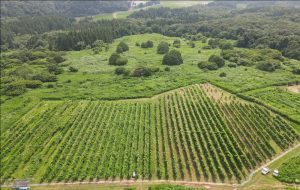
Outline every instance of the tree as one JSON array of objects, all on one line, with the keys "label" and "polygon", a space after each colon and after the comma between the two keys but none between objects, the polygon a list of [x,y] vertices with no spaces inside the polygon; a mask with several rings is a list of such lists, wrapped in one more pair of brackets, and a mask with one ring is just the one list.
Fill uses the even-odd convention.
[{"label": "tree", "polygon": [[78,72],[78,69],[74,67],[70,66],[69,69],[70,72]]},{"label": "tree", "polygon": [[122,48],[123,52],[130,50],[129,49],[129,47],[125,42],[121,41],[118,46],[120,46]]},{"label": "tree", "polygon": [[163,42],[160,43],[157,47],[157,53],[160,54],[164,54],[169,52],[169,47],[168,43],[163,41]]},{"label": "tree", "polygon": [[148,44],[144,42],[141,44],[142,49],[143,48],[148,48]]},{"label": "tree", "polygon": [[211,62],[212,62],[216,63],[219,68],[224,66],[225,65],[225,61],[222,56],[216,55],[212,55],[210,56],[208,61]]},{"label": "tree", "polygon": [[227,42],[228,43],[220,43],[219,47],[221,48],[219,49],[225,50],[229,50],[227,49],[233,50],[233,45],[231,43]]},{"label": "tree", "polygon": [[147,46],[150,48],[154,47],[153,46],[153,41],[147,41]]},{"label": "tree", "polygon": [[59,67],[55,64],[49,64],[47,67],[47,68],[49,72],[50,73],[54,73],[56,75],[61,74],[65,71],[63,69]]},{"label": "tree", "polygon": [[117,65],[126,65],[128,61],[127,58],[119,58],[121,59],[117,59],[116,64]]},{"label": "tree", "polygon": [[109,64],[112,65],[116,65],[118,59],[122,58],[121,57],[118,53],[115,53],[111,54],[111,55],[109,59]]},{"label": "tree", "polygon": [[135,46],[140,46],[139,42],[137,42],[136,41]]},{"label": "tree", "polygon": [[136,77],[141,76],[149,76],[153,73],[151,73],[151,69],[150,68],[142,67],[137,67],[132,71],[132,75]]},{"label": "tree", "polygon": [[180,48],[181,44],[180,40],[176,39],[173,43],[173,46],[177,48]]},{"label": "tree", "polygon": [[217,64],[212,62],[204,61],[202,61],[198,63],[198,66],[199,68],[205,70],[203,69],[213,70],[217,70],[218,68]]},{"label": "tree", "polygon": [[57,62],[55,63],[60,63],[64,61],[65,61],[63,57],[60,55],[56,55],[53,59]]},{"label": "tree", "polygon": [[226,77],[226,73],[224,72],[222,72],[222,74],[221,72],[219,76],[222,77]]},{"label": "tree", "polygon": [[122,75],[125,70],[125,68],[123,67],[117,67],[115,70],[115,74],[120,75],[121,73]]},{"label": "tree", "polygon": [[166,54],[163,58],[162,64],[165,65],[171,65],[169,66],[175,65],[179,65],[183,63],[182,56],[181,58],[181,53],[177,50],[171,50],[170,52]]},{"label": "tree", "polygon": [[154,33],[162,33],[162,28],[156,24],[152,24],[154,25],[151,25],[151,28]]},{"label": "tree", "polygon": [[116,52],[120,54],[121,53],[123,53],[123,50],[121,46],[117,46]]},{"label": "tree", "polygon": [[190,43],[189,41],[189,45],[192,47],[190,48],[195,48],[195,44],[192,40]]}]

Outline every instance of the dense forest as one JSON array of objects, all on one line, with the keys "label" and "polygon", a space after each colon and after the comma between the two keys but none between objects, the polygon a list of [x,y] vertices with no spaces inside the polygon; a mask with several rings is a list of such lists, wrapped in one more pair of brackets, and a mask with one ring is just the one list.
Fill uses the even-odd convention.
[{"label": "dense forest", "polygon": [[2,1],[1,4],[1,17],[19,17],[28,15],[31,16],[36,16],[52,14],[62,14],[72,16],[80,16],[95,15],[101,13],[111,13],[117,11],[127,11],[130,7],[130,3],[125,1]]}]

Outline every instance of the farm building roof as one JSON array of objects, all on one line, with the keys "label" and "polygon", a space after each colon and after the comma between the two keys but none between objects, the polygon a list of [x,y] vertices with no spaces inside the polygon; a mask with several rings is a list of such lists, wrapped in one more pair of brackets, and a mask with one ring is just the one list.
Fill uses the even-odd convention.
[{"label": "farm building roof", "polygon": [[26,179],[22,180],[15,180],[17,181],[13,184],[12,188],[14,189],[17,188],[24,187],[28,186],[28,184],[30,181],[30,179]]}]

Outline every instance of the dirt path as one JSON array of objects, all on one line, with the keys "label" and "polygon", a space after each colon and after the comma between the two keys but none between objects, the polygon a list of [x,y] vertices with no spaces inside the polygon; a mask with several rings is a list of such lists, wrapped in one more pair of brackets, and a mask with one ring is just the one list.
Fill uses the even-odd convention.
[{"label": "dirt path", "polygon": [[[267,166],[275,161],[279,159],[296,148],[300,146],[300,142],[299,144],[292,148],[287,151],[281,155],[277,157],[271,161],[267,163],[251,173],[250,174],[248,180],[247,180],[240,184],[231,184],[223,183],[203,182],[191,182],[183,181],[163,180],[155,180],[151,181],[147,180],[125,180],[105,181],[85,182],[79,182],[59,183],[50,183],[34,184],[30,184],[30,186],[44,186],[63,185],[77,185],[92,184],[96,184],[115,183],[133,183],[144,182],[161,183],[165,182],[170,183],[183,183],[187,184],[208,185],[223,185],[233,187],[242,186],[249,182],[252,178],[254,174],[263,168]],[[1,185],[0,187],[12,187],[12,185]]]}]

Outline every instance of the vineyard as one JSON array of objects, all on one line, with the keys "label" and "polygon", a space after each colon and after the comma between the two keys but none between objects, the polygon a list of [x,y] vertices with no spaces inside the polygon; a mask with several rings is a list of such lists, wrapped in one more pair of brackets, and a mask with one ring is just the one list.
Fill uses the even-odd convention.
[{"label": "vineyard", "polygon": [[40,182],[63,181],[78,181],[114,179],[124,179],[131,178],[134,171],[137,179],[165,179],[201,181],[222,181],[226,180],[243,181],[251,171],[293,145],[300,140],[300,136],[291,126],[288,121],[260,106],[239,99],[209,84],[190,86],[172,91],[149,100],[111,101],[63,101],[41,102],[15,123],[8,130],[1,134],[1,179],[16,178],[35,178]]}]

